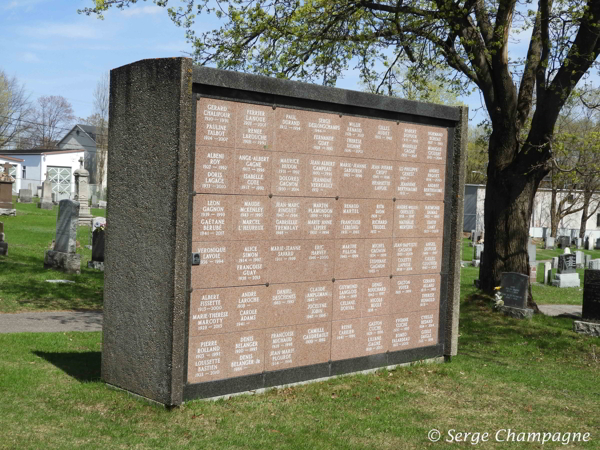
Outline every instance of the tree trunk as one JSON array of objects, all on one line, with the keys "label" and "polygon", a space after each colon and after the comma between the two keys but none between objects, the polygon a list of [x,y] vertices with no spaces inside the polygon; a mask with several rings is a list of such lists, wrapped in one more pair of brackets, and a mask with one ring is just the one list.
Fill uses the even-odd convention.
[{"label": "tree trunk", "polygon": [[551,204],[550,217],[551,221],[550,234],[551,237],[557,237],[558,222],[559,222],[558,218],[557,209],[557,196],[558,194],[556,189],[552,188],[551,195]]},{"label": "tree trunk", "polygon": [[[540,182],[544,175],[542,169],[530,171],[525,177],[522,172],[508,169],[500,171],[488,168],[488,177],[485,202],[485,245],[479,277],[481,289],[489,294],[493,294],[495,286],[500,286],[502,272],[515,272],[529,275],[529,261],[527,248],[534,197]],[[532,309],[537,310],[537,306],[533,301],[530,288],[528,303]],[[490,138],[490,146],[494,144]]]},{"label": "tree trunk", "polygon": [[591,197],[585,192],[583,198],[584,196],[581,220],[581,221],[579,233],[579,237],[582,239],[585,239],[586,223],[589,217],[588,214],[589,205]]}]

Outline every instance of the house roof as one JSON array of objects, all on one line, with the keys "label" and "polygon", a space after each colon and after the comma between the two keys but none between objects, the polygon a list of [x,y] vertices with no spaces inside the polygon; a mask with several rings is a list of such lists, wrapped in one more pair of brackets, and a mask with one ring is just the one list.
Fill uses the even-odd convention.
[{"label": "house roof", "polygon": [[75,153],[84,152],[84,149],[70,149],[66,150],[46,149],[25,149],[23,150],[3,150],[5,155],[11,154],[12,155],[45,155],[60,154]]},{"label": "house roof", "polygon": [[0,158],[3,159],[5,159],[11,161],[20,162],[24,162],[24,160],[19,158],[11,157],[3,155],[0,154]]},{"label": "house roof", "polygon": [[97,127],[89,125],[81,124],[76,124],[72,129],[67,132],[63,138],[57,143],[58,147],[73,131],[85,133],[92,141],[96,142],[97,131]]}]

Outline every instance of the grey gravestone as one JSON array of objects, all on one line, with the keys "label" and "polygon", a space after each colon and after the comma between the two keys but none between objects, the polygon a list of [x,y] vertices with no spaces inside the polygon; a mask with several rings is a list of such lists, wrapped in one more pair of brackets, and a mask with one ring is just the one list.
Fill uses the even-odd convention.
[{"label": "grey gravestone", "polygon": [[558,268],[557,272],[561,274],[575,273],[576,265],[576,254],[565,254],[558,257]]},{"label": "grey gravestone", "polygon": [[482,244],[476,244],[474,247],[474,252],[473,259],[476,260],[480,260],[481,258],[481,253],[482,253],[484,249],[484,245]]},{"label": "grey gravestone", "polygon": [[553,269],[557,269],[558,267],[558,257],[553,257],[552,260],[552,267]]},{"label": "grey gravestone", "polygon": [[588,268],[594,270],[600,270],[600,259],[594,259],[589,261],[589,264]]},{"label": "grey gravestone", "polygon": [[567,236],[562,236],[558,238],[558,247],[563,249],[569,247],[570,247],[570,238]]},{"label": "grey gravestone", "polygon": [[63,271],[69,273],[80,273],[80,263],[81,255],[76,253],[76,241],[77,227],[79,212],[79,202],[73,201],[68,199],[60,200],[57,221],[55,245],[53,250],[47,250],[44,259],[44,267]]},{"label": "grey gravestone", "polygon": [[79,160],[81,167],[74,172],[76,193],[76,198],[80,205],[79,214],[79,225],[90,226],[92,218],[89,209],[88,199],[89,191],[89,172],[84,167],[84,159],[82,156]]},{"label": "grey gravestone", "polygon": [[544,265],[544,284],[551,284],[551,278],[552,264],[549,262],[545,262]]},{"label": "grey gravestone", "polygon": [[104,253],[105,231],[102,229],[97,229],[93,232],[92,257],[92,261],[104,262]]},{"label": "grey gravestone", "polygon": [[585,241],[584,246],[586,250],[589,250],[590,248],[590,243],[589,236],[585,238]]},{"label": "grey gravestone", "polygon": [[576,238],[576,247],[578,248],[582,248],[583,246],[583,239],[581,238]]},{"label": "grey gravestone", "polygon": [[554,249],[555,243],[555,238],[553,237],[546,237],[545,244],[545,249]]},{"label": "grey gravestone", "polygon": [[588,268],[589,266],[589,262],[591,259],[591,255],[585,254],[584,255],[584,268]]},{"label": "grey gravestone", "polygon": [[97,208],[98,207],[98,203],[97,194],[96,196],[95,194],[91,196],[91,205],[93,208]]},{"label": "grey gravestone", "polygon": [[581,251],[577,251],[575,252],[576,260],[576,267],[579,268],[583,268],[584,264],[584,253]]},{"label": "grey gravestone", "polygon": [[600,270],[586,270],[584,273],[583,304],[582,311],[582,319],[585,320],[600,321]]},{"label": "grey gravestone", "polygon": [[535,263],[536,259],[536,245],[530,242],[529,244],[528,242],[528,256],[530,264],[533,263]]},{"label": "grey gravestone", "polygon": [[471,234],[470,239],[472,241],[476,240],[475,239],[476,230],[471,230]]},{"label": "grey gravestone", "polygon": [[527,305],[528,287],[528,277],[524,274],[509,272],[505,273],[502,273],[500,293],[501,292],[504,305],[509,307],[525,309]]},{"label": "grey gravestone", "polygon": [[38,208],[44,209],[51,210],[53,209],[52,196],[52,185],[47,173],[46,177],[43,183],[42,188],[42,196],[38,204]]},{"label": "grey gravestone", "polygon": [[595,245],[595,249],[600,249],[600,239],[597,239]]},{"label": "grey gravestone", "polygon": [[105,209],[107,205],[107,202],[105,201],[99,200],[98,203],[98,207],[102,209]]},{"label": "grey gravestone", "polygon": [[18,199],[19,203],[32,203],[32,195],[31,190],[27,189],[20,189],[19,192]]},{"label": "grey gravestone", "polygon": [[56,236],[54,250],[59,252],[68,253],[76,253],[76,245],[77,225],[79,214],[79,202],[66,199],[60,201],[56,228]]}]

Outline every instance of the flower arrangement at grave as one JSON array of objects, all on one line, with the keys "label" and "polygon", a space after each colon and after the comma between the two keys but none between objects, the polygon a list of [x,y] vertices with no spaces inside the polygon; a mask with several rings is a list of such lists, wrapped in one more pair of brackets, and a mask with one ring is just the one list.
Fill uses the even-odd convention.
[{"label": "flower arrangement at grave", "polygon": [[495,295],[495,303],[494,307],[497,309],[504,305],[503,297],[501,291],[500,293],[501,286],[498,286],[494,288],[496,292]]}]

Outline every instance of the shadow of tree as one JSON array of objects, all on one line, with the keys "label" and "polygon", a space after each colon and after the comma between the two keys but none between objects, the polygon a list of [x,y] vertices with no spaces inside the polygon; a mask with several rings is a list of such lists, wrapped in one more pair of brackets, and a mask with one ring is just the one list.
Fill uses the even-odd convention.
[{"label": "shadow of tree", "polygon": [[33,353],[47,361],[63,371],[68,375],[76,379],[81,382],[90,382],[100,380],[101,370],[101,352],[52,352],[34,351]]}]

